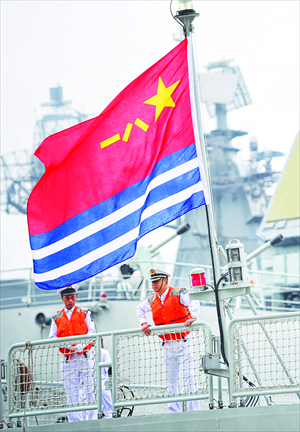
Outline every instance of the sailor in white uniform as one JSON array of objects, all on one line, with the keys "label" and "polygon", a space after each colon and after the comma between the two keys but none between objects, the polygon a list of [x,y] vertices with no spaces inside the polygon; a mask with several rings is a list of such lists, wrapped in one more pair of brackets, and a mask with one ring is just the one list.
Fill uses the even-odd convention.
[{"label": "sailor in white uniform", "polygon": [[[168,282],[169,274],[161,269],[153,268],[148,271],[152,284],[153,294],[143,301],[137,308],[137,315],[143,331],[146,336],[150,335],[150,326],[147,322],[146,313],[151,312],[155,325],[183,322],[184,326],[188,327],[198,318],[200,307],[199,301],[190,300],[187,290],[169,287]],[[197,391],[197,382],[195,370],[193,332],[183,333],[184,332],[167,336],[166,334],[162,346],[162,362],[167,381],[167,390],[170,395],[179,395],[178,381],[180,369],[183,369],[183,373],[185,386],[185,391],[188,393]],[[200,410],[200,400],[187,401],[187,407],[189,411],[196,411]],[[169,413],[182,412],[181,406],[178,402],[168,403]]]},{"label": "sailor in white uniform", "polygon": [[[95,355],[95,351],[92,342],[87,341],[86,344],[72,344],[59,348],[62,353],[61,362],[61,372],[67,397],[68,404],[76,404],[81,403],[81,384],[83,384],[84,396],[85,402],[90,403],[95,402],[95,365],[94,361]],[[53,316],[49,335],[49,339],[84,334],[96,334],[96,329],[89,310],[75,305],[77,296],[78,286],[75,285],[57,290],[66,306]],[[68,413],[68,422],[83,421],[85,416],[87,420],[94,420],[98,418],[98,410],[86,410],[86,417],[82,411],[76,411]],[[108,393],[103,392],[103,409],[105,416],[111,417],[111,398]],[[108,361],[109,354],[106,350],[102,350],[102,361]],[[104,367],[102,370],[102,387],[107,377]]]},{"label": "sailor in white uniform", "polygon": [[[109,368],[108,367],[104,367],[103,369],[102,367],[102,402],[103,412],[106,418],[112,418],[112,399],[111,392],[110,390],[106,390],[105,382],[109,380],[108,372]],[[103,348],[101,350],[101,354],[102,362],[111,362],[111,358],[108,350],[107,350]]]}]

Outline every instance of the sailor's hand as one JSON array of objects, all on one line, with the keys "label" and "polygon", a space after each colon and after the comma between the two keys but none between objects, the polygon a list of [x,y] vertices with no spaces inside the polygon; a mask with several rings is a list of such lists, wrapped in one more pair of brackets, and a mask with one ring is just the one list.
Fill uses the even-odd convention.
[{"label": "sailor's hand", "polygon": [[188,327],[189,326],[190,326],[192,322],[196,321],[197,320],[193,318],[189,318],[191,319],[186,320],[184,324],[184,325]]},{"label": "sailor's hand", "polygon": [[151,333],[149,329],[151,326],[146,322],[142,324],[142,327],[141,325],[142,330],[146,336],[149,336]]}]

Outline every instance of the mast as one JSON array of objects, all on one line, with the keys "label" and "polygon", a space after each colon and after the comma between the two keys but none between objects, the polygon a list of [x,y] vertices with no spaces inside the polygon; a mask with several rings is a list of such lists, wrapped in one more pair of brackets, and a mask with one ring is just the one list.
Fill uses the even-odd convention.
[{"label": "mast", "polygon": [[222,339],[222,328],[224,328],[225,322],[225,313],[223,301],[218,299],[217,291],[217,287],[221,280],[221,273],[219,255],[219,247],[217,238],[216,227],[213,208],[213,202],[211,181],[209,169],[206,143],[204,139],[203,125],[202,120],[200,102],[201,101],[199,83],[197,79],[198,74],[195,50],[194,31],[193,20],[200,15],[194,11],[192,2],[187,0],[178,0],[179,11],[174,18],[183,28],[183,32],[185,37],[191,36],[190,39],[192,46],[192,54],[193,74],[197,117],[199,137],[203,162],[207,184],[211,199],[211,203],[205,205],[208,233],[210,247],[213,275],[214,283],[216,294],[216,302],[218,313],[218,317],[221,336],[221,350],[225,363],[227,363],[228,342],[226,338]]}]

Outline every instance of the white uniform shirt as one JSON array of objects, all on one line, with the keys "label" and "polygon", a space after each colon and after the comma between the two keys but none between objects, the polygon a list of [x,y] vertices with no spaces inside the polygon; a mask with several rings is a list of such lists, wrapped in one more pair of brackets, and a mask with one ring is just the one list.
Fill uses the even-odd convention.
[{"label": "white uniform shirt", "polygon": [[[184,306],[188,306],[193,317],[198,318],[199,313],[200,309],[200,304],[198,300],[190,300],[188,292],[182,293],[184,292],[180,292],[180,301]],[[148,299],[145,299],[144,301],[137,306],[137,315],[141,325],[146,322],[147,322],[146,315],[147,312],[151,312],[151,308],[150,303]],[[168,292],[168,288],[160,297],[159,293],[158,295],[163,305],[165,299]]]},{"label": "white uniform shirt", "polygon": [[[102,362],[111,362],[111,358],[108,350],[107,350],[103,348],[101,350],[101,358]],[[109,379],[108,372],[109,367],[103,367],[102,370],[102,380],[107,380]]]},{"label": "white uniform shirt", "polygon": [[[95,326],[93,320],[92,320],[90,311],[88,311],[85,318],[85,322],[87,326],[88,330],[88,334],[95,334],[96,332]],[[49,339],[56,338],[57,338],[58,331],[56,323],[52,317],[52,321],[50,330],[49,335]],[[65,307],[64,310],[70,322],[70,320],[73,312],[75,308],[75,305],[72,309],[68,310]]]}]

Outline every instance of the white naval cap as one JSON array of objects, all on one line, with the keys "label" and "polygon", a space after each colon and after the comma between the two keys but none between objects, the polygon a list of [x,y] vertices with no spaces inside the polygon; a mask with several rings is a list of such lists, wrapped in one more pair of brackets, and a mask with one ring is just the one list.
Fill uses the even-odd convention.
[{"label": "white naval cap", "polygon": [[57,294],[62,295],[70,295],[75,293],[76,294],[79,288],[77,284],[73,284],[75,285],[70,285],[66,287],[61,288],[57,290]]},{"label": "white naval cap", "polygon": [[157,268],[151,268],[148,270],[148,274],[150,277],[150,281],[156,281],[162,278],[167,278],[171,276],[170,274],[169,274],[164,270]]}]

